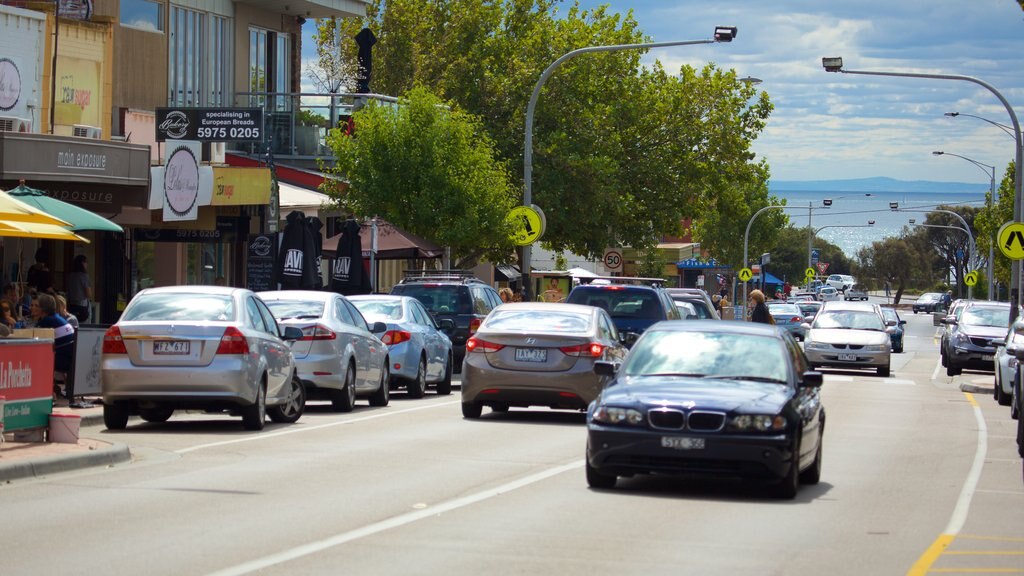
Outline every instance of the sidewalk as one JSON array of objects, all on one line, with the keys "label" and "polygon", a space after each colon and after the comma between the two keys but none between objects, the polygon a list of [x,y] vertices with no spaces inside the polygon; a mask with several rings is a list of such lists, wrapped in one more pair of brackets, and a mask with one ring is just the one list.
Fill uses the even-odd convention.
[{"label": "sidewalk", "polygon": [[[0,483],[26,478],[41,477],[53,474],[92,467],[107,466],[130,462],[131,455],[127,445],[86,438],[80,435],[77,443],[41,442],[19,442],[9,441],[0,443]],[[53,413],[73,414],[81,417],[81,428],[103,424],[103,414],[102,405],[97,404],[89,408],[69,408],[65,400],[61,400],[53,409]],[[8,432],[7,437],[13,436]]]}]

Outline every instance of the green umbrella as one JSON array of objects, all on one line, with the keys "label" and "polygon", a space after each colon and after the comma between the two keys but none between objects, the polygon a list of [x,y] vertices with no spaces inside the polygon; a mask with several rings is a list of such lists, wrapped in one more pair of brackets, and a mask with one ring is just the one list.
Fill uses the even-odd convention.
[{"label": "green umbrella", "polygon": [[69,223],[68,229],[76,232],[87,231],[103,231],[123,233],[123,227],[90,211],[69,203],[48,196],[45,192],[22,185],[7,191],[8,194],[53,216]]}]

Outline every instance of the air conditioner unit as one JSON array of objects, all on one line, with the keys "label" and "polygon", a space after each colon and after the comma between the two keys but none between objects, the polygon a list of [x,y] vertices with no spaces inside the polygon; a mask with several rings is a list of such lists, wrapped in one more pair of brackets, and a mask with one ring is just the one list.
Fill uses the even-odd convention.
[{"label": "air conditioner unit", "polygon": [[75,124],[73,128],[72,136],[96,139],[101,139],[101,128],[92,126]]},{"label": "air conditioner unit", "polygon": [[225,158],[226,142],[214,142],[210,144],[210,164],[225,164]]},{"label": "air conditioner unit", "polygon": [[0,132],[19,132],[24,133],[31,132],[31,120],[17,117],[0,116]]}]

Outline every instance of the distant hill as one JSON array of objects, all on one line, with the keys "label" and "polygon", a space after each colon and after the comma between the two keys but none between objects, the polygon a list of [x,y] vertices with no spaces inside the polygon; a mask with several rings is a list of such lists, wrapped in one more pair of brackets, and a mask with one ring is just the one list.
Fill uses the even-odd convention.
[{"label": "distant hill", "polygon": [[789,181],[773,180],[769,182],[770,192],[795,191],[852,192],[917,192],[962,194],[984,192],[987,187],[983,185],[975,183],[941,182],[929,181],[905,181],[884,177],[874,177],[857,179],[801,181]]}]

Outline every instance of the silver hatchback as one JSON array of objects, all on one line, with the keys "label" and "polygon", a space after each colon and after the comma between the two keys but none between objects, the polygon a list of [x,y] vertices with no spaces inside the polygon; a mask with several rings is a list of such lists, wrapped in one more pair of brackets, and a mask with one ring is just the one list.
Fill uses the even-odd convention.
[{"label": "silver hatchback", "polygon": [[167,421],[176,409],[197,409],[209,411],[227,411],[242,417],[244,428],[252,430],[262,430],[267,414],[276,422],[292,423],[298,420],[305,410],[305,391],[296,374],[292,352],[286,340],[296,340],[303,335],[295,327],[281,330],[264,302],[251,291],[237,288],[209,286],[175,286],[144,289],[133,298],[118,321],[105,332],[102,345],[101,366],[105,426],[109,429],[125,429],[130,415],[137,414],[150,423]]},{"label": "silver hatchback", "polygon": [[859,302],[830,301],[825,303],[810,324],[804,324],[805,330],[804,350],[811,367],[826,366],[848,368],[874,368],[880,376],[889,376],[891,368],[891,328],[884,319],[878,305]]}]

